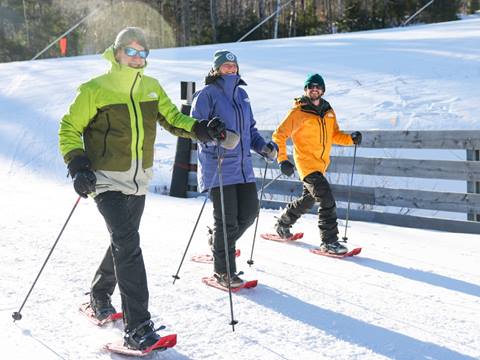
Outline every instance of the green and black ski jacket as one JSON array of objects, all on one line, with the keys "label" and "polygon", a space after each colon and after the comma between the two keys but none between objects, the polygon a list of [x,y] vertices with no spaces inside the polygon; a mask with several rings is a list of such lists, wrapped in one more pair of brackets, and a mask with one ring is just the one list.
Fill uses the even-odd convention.
[{"label": "green and black ski jacket", "polygon": [[93,78],[80,86],[76,97],[60,124],[59,137],[60,150],[67,163],[75,156],[84,154],[88,157],[97,176],[96,194],[106,191],[120,191],[126,194],[145,194],[152,172],[157,121],[169,131],[178,136],[195,138],[191,130],[196,120],[181,113],[171,101],[156,79],[143,75],[144,68],[137,69],[122,65],[115,60],[113,48],[109,47],[102,56],[111,63],[111,68],[106,74]]}]

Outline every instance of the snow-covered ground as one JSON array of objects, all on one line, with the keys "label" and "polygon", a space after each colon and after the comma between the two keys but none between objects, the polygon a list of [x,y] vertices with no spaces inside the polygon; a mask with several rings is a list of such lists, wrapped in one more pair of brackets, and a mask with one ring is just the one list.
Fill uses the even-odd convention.
[{"label": "snow-covered ground", "polygon": [[[363,252],[354,259],[340,260],[313,255],[307,250],[319,243],[315,216],[302,217],[295,229],[306,232],[303,240],[289,246],[257,239],[252,267],[247,266],[253,235],[253,226],[238,243],[243,255],[237,262],[247,278],[258,278],[259,287],[233,296],[234,312],[239,324],[231,332],[228,294],[202,285],[199,278],[212,272],[211,266],[188,261],[189,255],[208,252],[204,230],[211,224],[211,204],[207,205],[176,285],[171,284],[204,199],[177,199],[149,193],[141,228],[142,246],[149,278],[151,312],[155,322],[178,334],[178,346],[153,358],[163,359],[480,359],[480,241],[478,236],[409,229],[351,221],[348,231],[350,247],[363,246]],[[78,85],[106,68],[99,55],[74,58],[0,64],[0,182],[3,193],[0,209],[0,316],[2,359],[122,359],[101,350],[102,343],[121,338],[121,324],[101,329],[90,324],[77,311],[109,240],[105,225],[92,200],[81,201],[23,311],[23,319],[13,324],[11,314],[18,309],[76,199],[57,148],[57,123],[73,98]],[[327,82],[327,98],[333,105],[344,129],[478,129],[478,102],[480,91],[480,18],[449,23],[388,30],[292,39],[153,51],[147,72],[157,77],[177,104],[180,80],[200,81],[209,68],[213,50],[225,47],[237,53],[260,129],[273,128],[288,110],[292,98],[300,93],[306,72],[322,72]],[[157,145],[156,182],[169,186],[175,139],[162,130]],[[259,232],[271,231],[276,211],[261,210]],[[113,302],[120,308],[118,293]]]}]

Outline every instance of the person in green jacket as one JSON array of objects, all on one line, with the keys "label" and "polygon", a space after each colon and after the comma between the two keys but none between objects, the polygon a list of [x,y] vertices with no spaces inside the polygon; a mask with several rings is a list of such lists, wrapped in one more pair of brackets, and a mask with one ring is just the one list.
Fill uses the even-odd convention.
[{"label": "person in green jacket", "polygon": [[138,231],[144,207],[148,183],[152,176],[153,157],[157,122],[178,136],[191,137],[203,142],[225,138],[225,127],[222,121],[217,119],[199,121],[181,113],[171,101],[156,79],[143,75],[149,51],[144,32],[139,28],[129,27],[122,30],[117,36],[114,44],[104,52],[103,57],[111,63],[111,69],[106,73],[90,80],[80,86],[76,97],[60,124],[59,137],[59,146],[72,178],[75,191],[84,198],[91,194],[105,220],[110,236],[110,245],[95,275],[91,286],[89,306],[99,321],[116,312],[111,303],[111,296],[117,283],[120,289],[125,330],[124,337],[125,346],[135,349],[144,349],[155,343],[160,337],[156,332],[148,308],[148,294],[147,280]]}]

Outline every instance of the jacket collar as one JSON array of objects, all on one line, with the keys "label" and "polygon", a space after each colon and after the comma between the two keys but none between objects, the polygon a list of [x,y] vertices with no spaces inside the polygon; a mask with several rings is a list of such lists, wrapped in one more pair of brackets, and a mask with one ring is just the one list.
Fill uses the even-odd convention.
[{"label": "jacket collar", "polygon": [[294,108],[300,108],[300,110],[306,112],[315,114],[320,116],[323,118],[328,111],[332,109],[330,105],[327,101],[322,98],[320,104],[317,106],[312,103],[310,99],[306,96],[300,96],[302,97],[295,98]]},{"label": "jacket collar", "polygon": [[206,84],[210,84],[212,83],[221,88],[224,92],[229,98],[233,98],[236,87],[241,85],[246,86],[247,84],[238,74],[234,75],[213,75],[209,74],[206,79]]},{"label": "jacket collar", "polygon": [[146,68],[147,64],[142,68],[138,69],[130,67],[126,65],[120,65],[115,58],[114,53],[113,46],[108,47],[102,55],[103,58],[110,62],[111,66],[110,71],[109,69],[108,74],[114,79],[116,88],[122,92],[127,91],[129,92],[133,84],[137,78],[143,76],[144,69]]}]

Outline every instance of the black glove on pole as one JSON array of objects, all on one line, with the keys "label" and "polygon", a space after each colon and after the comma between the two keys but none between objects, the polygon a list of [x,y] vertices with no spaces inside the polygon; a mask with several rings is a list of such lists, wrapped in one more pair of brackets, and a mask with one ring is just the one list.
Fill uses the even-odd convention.
[{"label": "black glove on pole", "polygon": [[262,149],[261,154],[266,160],[272,161],[276,160],[278,153],[278,147],[273,141],[269,141]]},{"label": "black glove on pole", "polygon": [[207,131],[212,140],[217,140],[221,141],[225,139],[226,137],[226,127],[224,122],[218,117],[215,117],[208,121],[207,126]]},{"label": "black glove on pole", "polygon": [[192,130],[200,142],[208,142],[216,140],[220,141],[225,139],[226,135],[226,128],[224,123],[217,117],[212,118],[214,119],[208,120],[202,120],[195,123]]},{"label": "black glove on pole", "polygon": [[360,145],[362,141],[362,136],[361,132],[357,131],[356,131],[351,134],[351,136],[352,140],[355,145]]},{"label": "black glove on pole", "polygon": [[282,174],[286,175],[288,177],[292,176],[294,173],[295,167],[289,160],[285,160],[281,162],[280,163],[280,167]]},{"label": "black glove on pole", "polygon": [[21,312],[34,287],[40,276],[50,257],[60,238],[73,213],[77,206],[81,198],[79,195],[69,215],[54,243],[43,264],[33,283],[24,300],[18,311],[13,313],[12,316],[14,320],[14,322],[18,320],[21,320],[22,318]]},{"label": "black glove on pole", "polygon": [[73,184],[74,188],[78,195],[84,198],[87,198],[88,194],[95,191],[96,181],[96,177],[94,173],[91,169],[91,163],[89,159],[84,155],[80,155],[73,158],[68,164],[68,169],[71,176],[73,180]]},{"label": "black glove on pole", "polygon": [[74,188],[78,195],[86,199],[90,193],[95,192],[96,181],[96,177],[94,173],[90,170],[81,170],[75,175],[73,184]]}]

